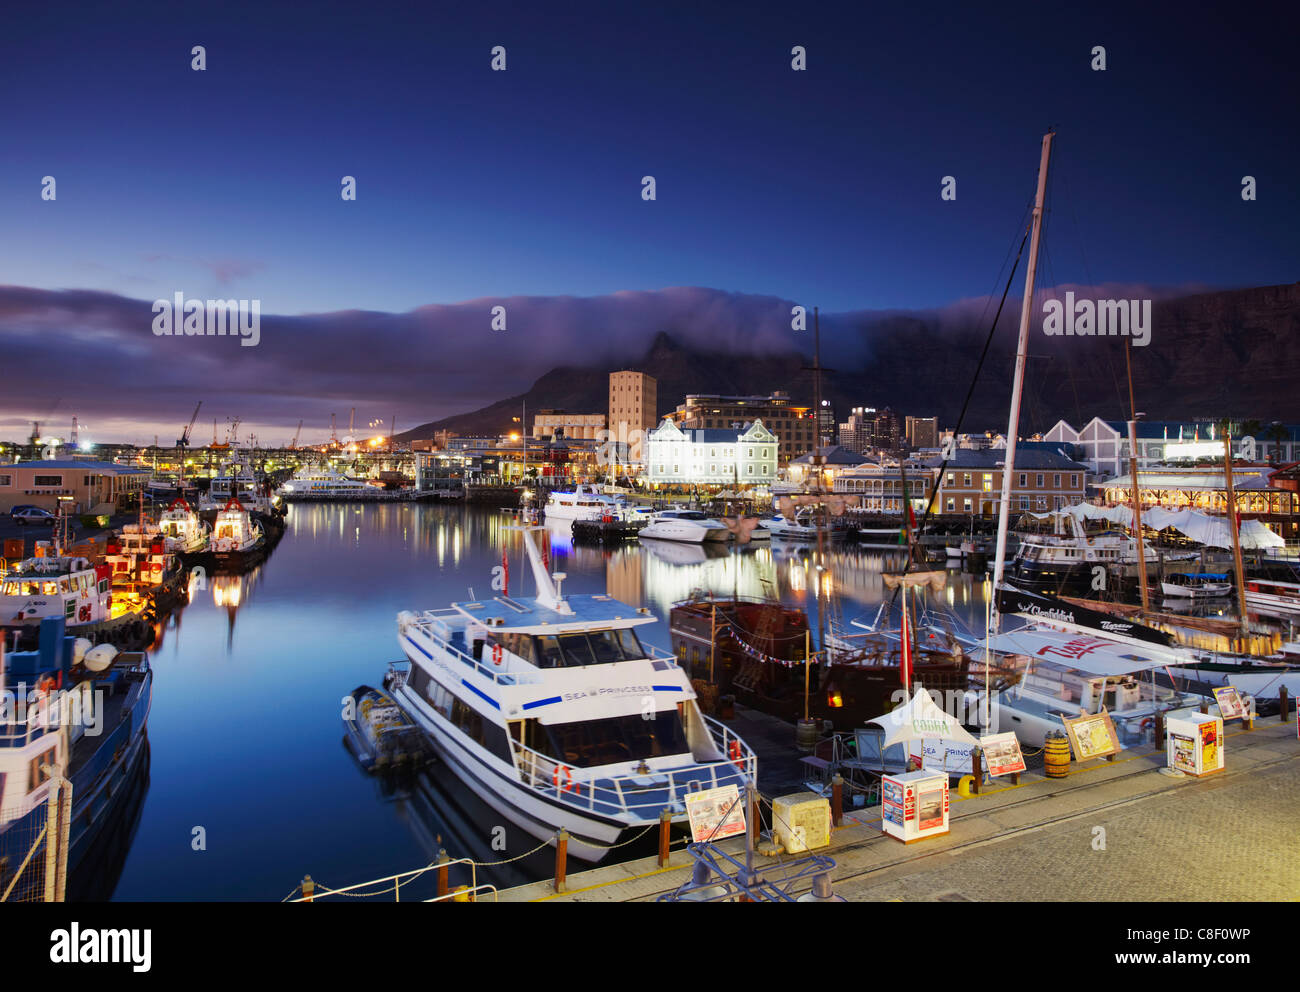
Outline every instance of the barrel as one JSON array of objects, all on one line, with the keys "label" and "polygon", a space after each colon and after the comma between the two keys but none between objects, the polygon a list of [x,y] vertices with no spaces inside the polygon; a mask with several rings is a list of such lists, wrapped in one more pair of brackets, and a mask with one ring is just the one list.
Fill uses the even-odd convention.
[{"label": "barrel", "polygon": [[816,747],[818,736],[819,721],[810,719],[799,719],[796,725],[796,749],[802,753],[812,753]]},{"label": "barrel", "polygon": [[1046,776],[1050,778],[1063,778],[1067,776],[1071,759],[1069,742],[1067,737],[1059,731],[1052,731],[1046,738],[1044,748],[1044,768]]}]

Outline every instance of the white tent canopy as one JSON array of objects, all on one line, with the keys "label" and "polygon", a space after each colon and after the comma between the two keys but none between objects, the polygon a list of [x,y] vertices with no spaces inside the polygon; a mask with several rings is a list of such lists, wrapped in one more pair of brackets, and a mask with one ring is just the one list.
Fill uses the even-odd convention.
[{"label": "white tent canopy", "polygon": [[[1204,546],[1229,549],[1232,545],[1230,524],[1226,517],[1186,508],[1178,510],[1153,507],[1143,511],[1142,520],[1144,526],[1158,531],[1171,527]],[[1128,506],[1099,507],[1085,502],[1057,511],[1030,515],[1038,519],[1045,519],[1056,513],[1063,513],[1081,520],[1101,519],[1127,527],[1132,526],[1132,511]],[[1239,530],[1242,549],[1250,550],[1282,546],[1286,541],[1257,520],[1246,520],[1241,522]]]},{"label": "white tent canopy", "polygon": [[1000,653],[1025,655],[1036,661],[1045,661],[1094,676],[1118,676],[1180,663],[1178,652],[1155,645],[1138,647],[1125,642],[1106,640],[1080,633],[1065,633],[1039,627],[1031,627],[996,635],[989,640],[990,650]]},{"label": "white tent canopy", "polygon": [[962,726],[957,719],[945,713],[923,687],[917,687],[912,698],[889,713],[866,722],[885,728],[885,737],[880,746],[882,750],[893,745],[918,740],[940,740],[973,746],[978,743]]}]

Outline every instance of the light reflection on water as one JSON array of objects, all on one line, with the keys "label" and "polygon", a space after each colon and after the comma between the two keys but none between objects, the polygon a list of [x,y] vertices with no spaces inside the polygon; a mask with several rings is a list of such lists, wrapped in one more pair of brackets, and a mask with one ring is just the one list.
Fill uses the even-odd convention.
[{"label": "light reflection on water", "polygon": [[[499,817],[462,790],[444,768],[390,793],[356,767],[342,746],[342,698],[359,684],[379,685],[388,662],[400,659],[394,621],[399,610],[440,608],[455,600],[491,594],[492,570],[507,556],[511,595],[533,595],[533,583],[512,518],[496,509],[414,504],[301,504],[290,507],[288,532],[268,560],[237,579],[209,576],[184,611],[171,619],[152,658],[156,674],[151,718],[152,780],[139,829],[115,894],[115,899],[279,900],[306,874],[326,885],[341,886],[422,866],[443,846],[451,856],[496,861],[535,846],[533,840],[507,825],[507,851],[493,850],[489,831]],[[554,524],[547,535],[551,570],[567,572],[566,593],[607,593],[665,619],[670,606],[698,589],[754,597],[777,595],[788,604],[812,608],[815,571],[810,547],[773,542],[737,550],[632,543],[613,550],[574,546],[564,524]],[[834,620],[872,619],[885,596],[880,572],[902,564],[895,551],[848,547],[830,551],[822,586],[835,592]],[[949,588],[936,600],[975,628],[983,626],[987,584],[952,571]],[[501,885],[545,875],[554,864],[550,850],[488,878]],[[669,649],[666,622],[640,629],[647,642]],[[206,850],[194,850],[195,827],[204,827]]]}]

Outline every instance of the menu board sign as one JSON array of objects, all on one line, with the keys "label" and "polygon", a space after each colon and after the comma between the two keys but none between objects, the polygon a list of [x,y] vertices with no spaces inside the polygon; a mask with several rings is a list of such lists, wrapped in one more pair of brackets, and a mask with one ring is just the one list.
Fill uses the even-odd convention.
[{"label": "menu board sign", "polygon": [[1237,689],[1231,686],[1215,688],[1214,692],[1221,716],[1223,720],[1242,718],[1246,715],[1246,707]]},{"label": "menu board sign", "polygon": [[738,785],[734,784],[727,786],[686,795],[685,800],[693,841],[698,842],[716,841],[733,836],[743,835],[746,828],[744,804],[740,801]]},{"label": "menu board sign", "polygon": [[1083,761],[1116,753],[1120,750],[1117,735],[1109,713],[1104,710],[1100,713],[1088,714],[1074,718],[1062,718],[1072,745],[1075,760]]},{"label": "menu board sign", "polygon": [[997,776],[1025,771],[1026,766],[1017,737],[1013,732],[981,737],[980,744],[990,776]]}]

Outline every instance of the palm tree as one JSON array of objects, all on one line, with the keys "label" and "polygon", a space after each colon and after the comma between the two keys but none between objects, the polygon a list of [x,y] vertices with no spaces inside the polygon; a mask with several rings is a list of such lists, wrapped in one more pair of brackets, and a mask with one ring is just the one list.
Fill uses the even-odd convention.
[{"label": "palm tree", "polygon": [[1270,465],[1275,466],[1279,463],[1283,445],[1291,439],[1289,430],[1279,421],[1273,421],[1269,428],[1265,429],[1262,435],[1264,439],[1274,442],[1270,452]]}]

